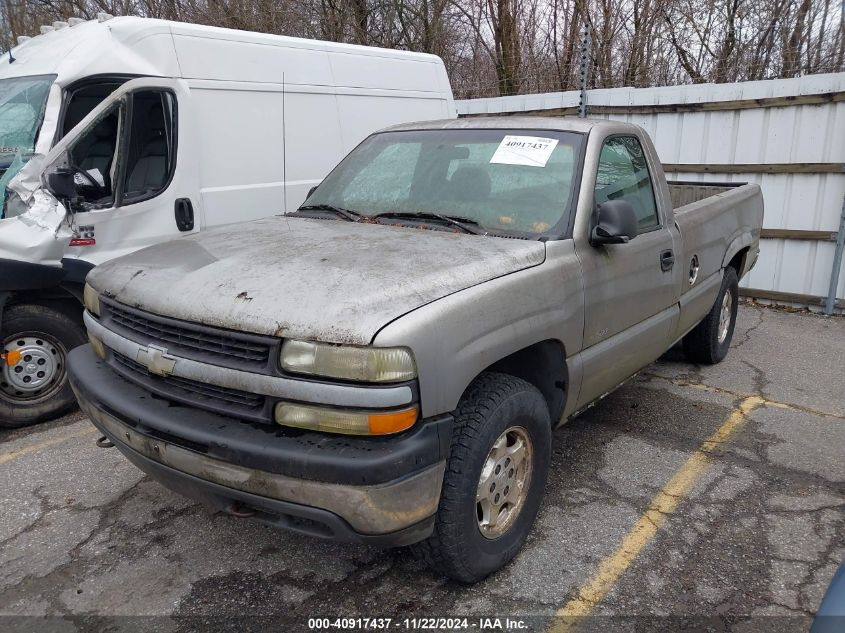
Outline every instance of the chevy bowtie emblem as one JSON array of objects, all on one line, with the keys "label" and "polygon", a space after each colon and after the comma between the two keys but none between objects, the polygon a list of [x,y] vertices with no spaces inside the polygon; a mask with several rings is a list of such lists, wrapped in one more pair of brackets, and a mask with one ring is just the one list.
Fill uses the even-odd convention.
[{"label": "chevy bowtie emblem", "polygon": [[168,349],[154,345],[150,345],[146,348],[139,349],[136,358],[136,362],[147,368],[150,373],[160,376],[167,376],[172,374],[177,360],[173,357],[166,354]]}]

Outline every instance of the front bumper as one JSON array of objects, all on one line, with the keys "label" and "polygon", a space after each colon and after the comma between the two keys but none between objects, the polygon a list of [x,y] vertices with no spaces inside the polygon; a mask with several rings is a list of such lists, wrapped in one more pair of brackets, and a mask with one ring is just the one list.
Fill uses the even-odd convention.
[{"label": "front bumper", "polygon": [[218,509],[249,516],[287,529],[336,540],[368,542],[380,546],[400,546],[422,540],[430,534],[440,494],[452,423],[451,416],[421,422],[410,432],[388,439],[352,438],[303,433],[285,435],[278,428],[244,422],[159,400],[116,374],[86,346],[75,349],[68,357],[69,379],[82,408],[96,426],[133,463],[171,489]]}]

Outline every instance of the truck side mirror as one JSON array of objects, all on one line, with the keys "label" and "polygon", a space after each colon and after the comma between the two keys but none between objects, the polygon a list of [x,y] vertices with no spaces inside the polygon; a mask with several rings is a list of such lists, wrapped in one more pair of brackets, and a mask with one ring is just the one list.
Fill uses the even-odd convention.
[{"label": "truck side mirror", "polygon": [[591,245],[627,243],[638,235],[638,221],[632,205],[627,200],[609,200],[599,205],[596,215],[596,221],[590,236]]},{"label": "truck side mirror", "polygon": [[67,168],[59,168],[47,174],[47,190],[58,200],[66,200],[71,201],[77,198],[78,194],[76,184],[74,180],[74,170]]}]

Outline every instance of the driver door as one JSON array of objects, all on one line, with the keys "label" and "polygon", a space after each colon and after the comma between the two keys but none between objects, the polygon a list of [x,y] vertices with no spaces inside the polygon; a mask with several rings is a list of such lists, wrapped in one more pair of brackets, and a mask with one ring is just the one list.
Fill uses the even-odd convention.
[{"label": "driver door", "polygon": [[200,227],[199,184],[196,161],[190,158],[194,131],[191,125],[189,92],[180,80],[144,78],[126,83],[90,113],[51,151],[46,160],[45,177],[53,170],[66,169],[73,171],[78,197],[69,220],[73,235],[63,261],[64,267],[82,276],[95,265],[153,244],[198,231]]},{"label": "driver door", "polygon": [[678,267],[673,264],[677,231],[667,219],[652,180],[649,165],[656,157],[647,155],[639,138],[626,134],[607,137],[602,142],[593,190],[593,207],[609,200],[624,200],[630,203],[638,219],[638,235],[629,242],[621,244],[594,245],[589,243],[589,226],[585,226],[576,245],[583,272],[585,307],[584,348],[582,355],[584,377],[579,397],[579,406],[583,406],[614,388],[633,373],[654,360],[669,346],[679,315],[676,292],[679,286]]}]

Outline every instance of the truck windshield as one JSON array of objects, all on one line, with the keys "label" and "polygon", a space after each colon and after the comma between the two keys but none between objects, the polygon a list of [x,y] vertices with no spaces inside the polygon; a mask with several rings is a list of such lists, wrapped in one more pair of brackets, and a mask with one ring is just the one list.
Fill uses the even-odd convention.
[{"label": "truck windshield", "polygon": [[580,134],[545,130],[469,129],[445,129],[378,133],[370,137],[348,155],[308,199],[303,207],[334,207],[353,212],[364,219],[381,214],[430,216],[434,214],[461,219],[494,232],[537,236],[568,223],[582,138]]},{"label": "truck windshield", "polygon": [[0,79],[0,168],[7,169],[17,157],[28,158],[33,152],[44,113],[50,88],[56,75],[35,76]]}]

